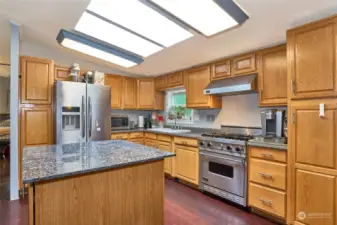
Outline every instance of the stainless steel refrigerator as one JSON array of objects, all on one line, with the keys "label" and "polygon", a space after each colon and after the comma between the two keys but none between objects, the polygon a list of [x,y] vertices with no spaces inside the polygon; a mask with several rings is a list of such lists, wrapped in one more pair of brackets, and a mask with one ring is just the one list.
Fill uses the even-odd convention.
[{"label": "stainless steel refrigerator", "polygon": [[55,121],[56,129],[56,143],[59,144],[106,140],[110,139],[111,128],[110,119],[111,108],[110,106],[111,92],[109,86],[73,82],[63,81],[56,81],[56,95],[55,99],[56,113]]}]

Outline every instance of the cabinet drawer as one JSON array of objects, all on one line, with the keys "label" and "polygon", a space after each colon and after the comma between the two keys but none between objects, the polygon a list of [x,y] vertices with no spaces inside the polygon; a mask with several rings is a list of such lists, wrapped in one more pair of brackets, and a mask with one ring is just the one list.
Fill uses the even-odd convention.
[{"label": "cabinet drawer", "polygon": [[249,169],[250,167],[249,173],[250,181],[276,188],[283,190],[287,189],[286,188],[286,165],[281,163],[271,162],[268,161],[251,158],[249,162]]},{"label": "cabinet drawer", "polygon": [[129,133],[129,137],[130,139],[139,138],[143,138],[143,132],[131,132],[133,133]]},{"label": "cabinet drawer", "polygon": [[155,140],[149,139],[145,139],[144,141],[144,145],[149,147],[156,148],[157,148],[157,142]]},{"label": "cabinet drawer", "polygon": [[129,139],[129,141],[135,143],[144,145],[144,143],[143,138],[139,138],[137,139]]},{"label": "cabinet drawer", "polygon": [[180,137],[174,137],[174,143],[177,144],[181,145],[194,146],[198,146],[198,141],[199,140],[195,139]]},{"label": "cabinet drawer", "polygon": [[157,134],[153,133],[150,133],[146,132],[144,136],[145,136],[145,138],[156,140],[157,138]]},{"label": "cabinet drawer", "polygon": [[284,192],[275,190],[273,189],[250,183],[249,185],[248,202],[249,206],[252,206],[262,210],[278,216],[284,218],[285,216],[285,207],[286,195]]},{"label": "cabinet drawer", "polygon": [[283,150],[279,150],[264,148],[254,147],[250,147],[250,156],[252,157],[259,158],[267,160],[277,161],[282,162],[286,162],[287,160],[287,152]]},{"label": "cabinet drawer", "polygon": [[157,137],[157,139],[158,141],[171,142],[171,136],[167,135],[158,134]]},{"label": "cabinet drawer", "polygon": [[117,139],[124,140],[128,139],[128,133],[118,133],[114,134],[111,134],[111,138],[112,140]]}]

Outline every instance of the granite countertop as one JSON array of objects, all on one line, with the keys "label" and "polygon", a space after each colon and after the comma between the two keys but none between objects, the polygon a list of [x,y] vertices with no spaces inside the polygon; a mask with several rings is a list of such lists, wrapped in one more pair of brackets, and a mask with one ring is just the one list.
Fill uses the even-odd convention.
[{"label": "granite countertop", "polygon": [[175,154],[168,152],[158,150],[153,148],[138,144],[120,140],[110,140],[106,141],[101,141],[86,143],[80,143],[57,145],[50,145],[34,147],[26,147],[23,152],[22,173],[24,183],[30,183],[72,176],[78,174],[85,174],[90,172],[107,170],[107,169],[123,167],[140,163],[149,162],[163,159],[164,158],[174,156]]},{"label": "granite countertop", "polygon": [[148,132],[152,133],[163,134],[173,136],[178,136],[183,137],[194,138],[199,139],[200,138],[202,133],[205,133],[205,131],[193,131],[193,130],[189,132],[181,132],[174,133],[170,132],[160,131],[148,129],[147,130],[142,128],[138,128],[136,129],[116,130],[111,131],[111,134],[116,133],[121,133],[138,132]]},{"label": "granite countertop", "polygon": [[275,149],[280,150],[286,150],[288,149],[288,145],[286,144],[271,142],[262,141],[254,140],[249,140],[248,143],[249,146],[263,147]]}]

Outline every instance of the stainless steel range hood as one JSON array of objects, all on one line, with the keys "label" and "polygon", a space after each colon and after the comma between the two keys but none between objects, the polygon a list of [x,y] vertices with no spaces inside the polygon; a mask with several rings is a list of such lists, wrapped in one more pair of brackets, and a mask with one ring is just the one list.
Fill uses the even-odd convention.
[{"label": "stainless steel range hood", "polygon": [[257,73],[247,75],[228,78],[225,79],[212,81],[204,90],[204,94],[215,95],[234,95],[252,93],[257,93]]}]

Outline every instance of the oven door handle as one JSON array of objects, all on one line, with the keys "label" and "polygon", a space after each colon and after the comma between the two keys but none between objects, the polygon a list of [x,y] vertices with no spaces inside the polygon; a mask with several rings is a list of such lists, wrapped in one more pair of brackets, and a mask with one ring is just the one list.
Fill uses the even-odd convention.
[{"label": "oven door handle", "polygon": [[211,158],[226,160],[232,161],[238,163],[243,164],[245,163],[245,159],[242,159],[242,161],[233,159],[232,158],[224,157],[220,156],[207,153],[200,152],[199,154],[206,157]]}]

